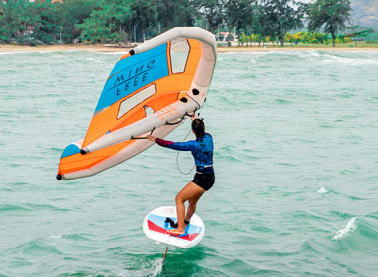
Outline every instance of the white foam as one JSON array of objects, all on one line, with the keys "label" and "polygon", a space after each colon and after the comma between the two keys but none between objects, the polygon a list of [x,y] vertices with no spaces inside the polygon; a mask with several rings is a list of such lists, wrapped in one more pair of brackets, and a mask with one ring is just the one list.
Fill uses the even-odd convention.
[{"label": "white foam", "polygon": [[47,238],[49,239],[57,239],[62,237],[62,235],[52,235]]},{"label": "white foam", "polygon": [[373,59],[355,58],[340,57],[327,54],[324,54],[324,59],[321,61],[324,63],[339,63],[351,65],[377,65],[378,63],[378,61]]},{"label": "white foam", "polygon": [[103,61],[99,59],[93,58],[87,57],[89,58],[84,58],[85,60],[92,61],[96,63],[102,63]]},{"label": "white foam", "polygon": [[[35,53],[40,54],[53,54],[59,52],[77,52],[81,50],[60,50],[42,51],[38,51],[32,50],[34,51],[29,51],[25,50],[27,51],[19,51],[5,52],[0,52],[0,55],[9,55],[26,54],[31,54]],[[1,51],[1,48],[0,50]]]},{"label": "white foam", "polygon": [[321,186],[317,192],[318,193],[322,194],[325,193],[329,192],[329,191],[325,186]]},{"label": "white foam", "polygon": [[161,271],[162,272],[164,261],[163,259],[159,259],[154,262],[154,268],[152,274],[152,276],[156,276],[160,275]]},{"label": "white foam", "polygon": [[346,228],[341,229],[334,235],[333,240],[338,240],[343,238],[355,230],[357,226],[356,226],[355,222],[357,218],[358,217],[353,217],[353,218],[349,220],[345,227]]},{"label": "white foam", "polygon": [[29,53],[31,52],[23,51],[17,51],[13,52],[0,52],[0,55],[7,55],[22,54]]},{"label": "white foam", "polygon": [[128,53],[128,51],[111,52],[109,51],[110,52],[106,51],[102,51],[96,50],[98,51],[94,51],[92,52],[108,55],[124,55]]},{"label": "white foam", "polygon": [[302,58],[311,58],[321,63],[331,64],[332,63],[339,63],[351,65],[376,65],[378,64],[378,60],[365,57],[366,58],[360,57],[343,57],[335,55],[329,52],[328,53],[313,51],[304,51],[300,52],[293,52],[293,54],[297,55]]},{"label": "white foam", "polygon": [[[314,62],[317,62],[325,64],[336,64],[359,65],[378,65],[378,61],[376,58],[368,57],[344,57],[336,55],[331,52],[320,52],[317,50],[309,50],[305,51],[292,51],[288,52],[284,51],[276,51],[262,52],[266,55],[272,54],[276,55],[291,56],[303,59],[309,59]],[[352,53],[356,53],[355,51]]]}]

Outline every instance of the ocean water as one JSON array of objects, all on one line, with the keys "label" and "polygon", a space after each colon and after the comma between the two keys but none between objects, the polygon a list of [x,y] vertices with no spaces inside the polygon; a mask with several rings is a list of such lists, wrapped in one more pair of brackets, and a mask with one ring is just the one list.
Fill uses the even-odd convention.
[{"label": "ocean water", "polygon": [[[270,276],[378,276],[378,51],[309,51],[279,52],[271,51],[254,53],[219,53],[215,74],[205,107],[202,112],[208,131],[214,136],[216,181],[214,186],[198,203],[198,213],[206,223],[207,233],[201,244],[191,249],[169,249],[164,265],[161,258],[164,248],[145,237],[142,230],[142,221],[147,212],[159,206],[172,205],[176,192],[193,177],[180,174],[177,169],[175,152],[155,146],[127,162],[91,178],[68,181],[55,181],[60,154],[66,145],[84,135],[104,82],[120,53],[59,52],[41,53],[9,53],[0,55],[0,171],[0,276]],[[173,140],[183,140],[190,126],[188,121],[168,136]],[[191,170],[192,162],[185,153],[179,156],[179,167],[185,171]]]}]

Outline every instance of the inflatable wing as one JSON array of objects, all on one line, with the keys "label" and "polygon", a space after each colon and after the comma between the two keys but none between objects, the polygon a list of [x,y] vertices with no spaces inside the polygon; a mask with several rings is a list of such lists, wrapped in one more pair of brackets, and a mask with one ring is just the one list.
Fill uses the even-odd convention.
[{"label": "inflatable wing", "polygon": [[132,50],[118,61],[105,84],[86,134],[84,138],[67,146],[63,152],[60,161],[57,179],[72,179],[91,176],[118,164],[134,156],[150,147],[154,143],[145,139],[137,139],[147,135],[151,132],[158,137],[163,137],[179,126],[185,116],[192,113],[201,108],[206,98],[207,91],[211,82],[216,59],[216,44],[214,35],[200,28],[194,27],[179,27],[170,30],[148,41]]}]

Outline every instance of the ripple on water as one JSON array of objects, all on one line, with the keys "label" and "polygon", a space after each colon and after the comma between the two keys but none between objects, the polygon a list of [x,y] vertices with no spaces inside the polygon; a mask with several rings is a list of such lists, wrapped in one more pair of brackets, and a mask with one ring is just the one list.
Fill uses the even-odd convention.
[{"label": "ripple on water", "polygon": [[20,253],[24,255],[31,256],[55,255],[59,255],[63,254],[56,246],[50,243],[49,243],[42,239],[35,239],[26,243],[13,248],[7,250],[7,253],[13,255]]},{"label": "ripple on water", "polygon": [[5,204],[0,204],[0,211],[1,213],[5,212],[20,211],[30,211],[30,208],[21,205]]}]

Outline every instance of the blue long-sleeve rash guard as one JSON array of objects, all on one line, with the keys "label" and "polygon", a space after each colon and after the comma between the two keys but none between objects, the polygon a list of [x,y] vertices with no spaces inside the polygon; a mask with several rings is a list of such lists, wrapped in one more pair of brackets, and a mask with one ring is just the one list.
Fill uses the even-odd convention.
[{"label": "blue long-sleeve rash guard", "polygon": [[185,142],[177,142],[169,141],[158,138],[156,138],[156,143],[161,146],[172,149],[180,151],[191,151],[194,158],[196,167],[197,167],[197,171],[202,172],[213,172],[212,164],[213,166],[213,148],[214,150],[212,135],[205,133],[201,140],[193,140]]}]

